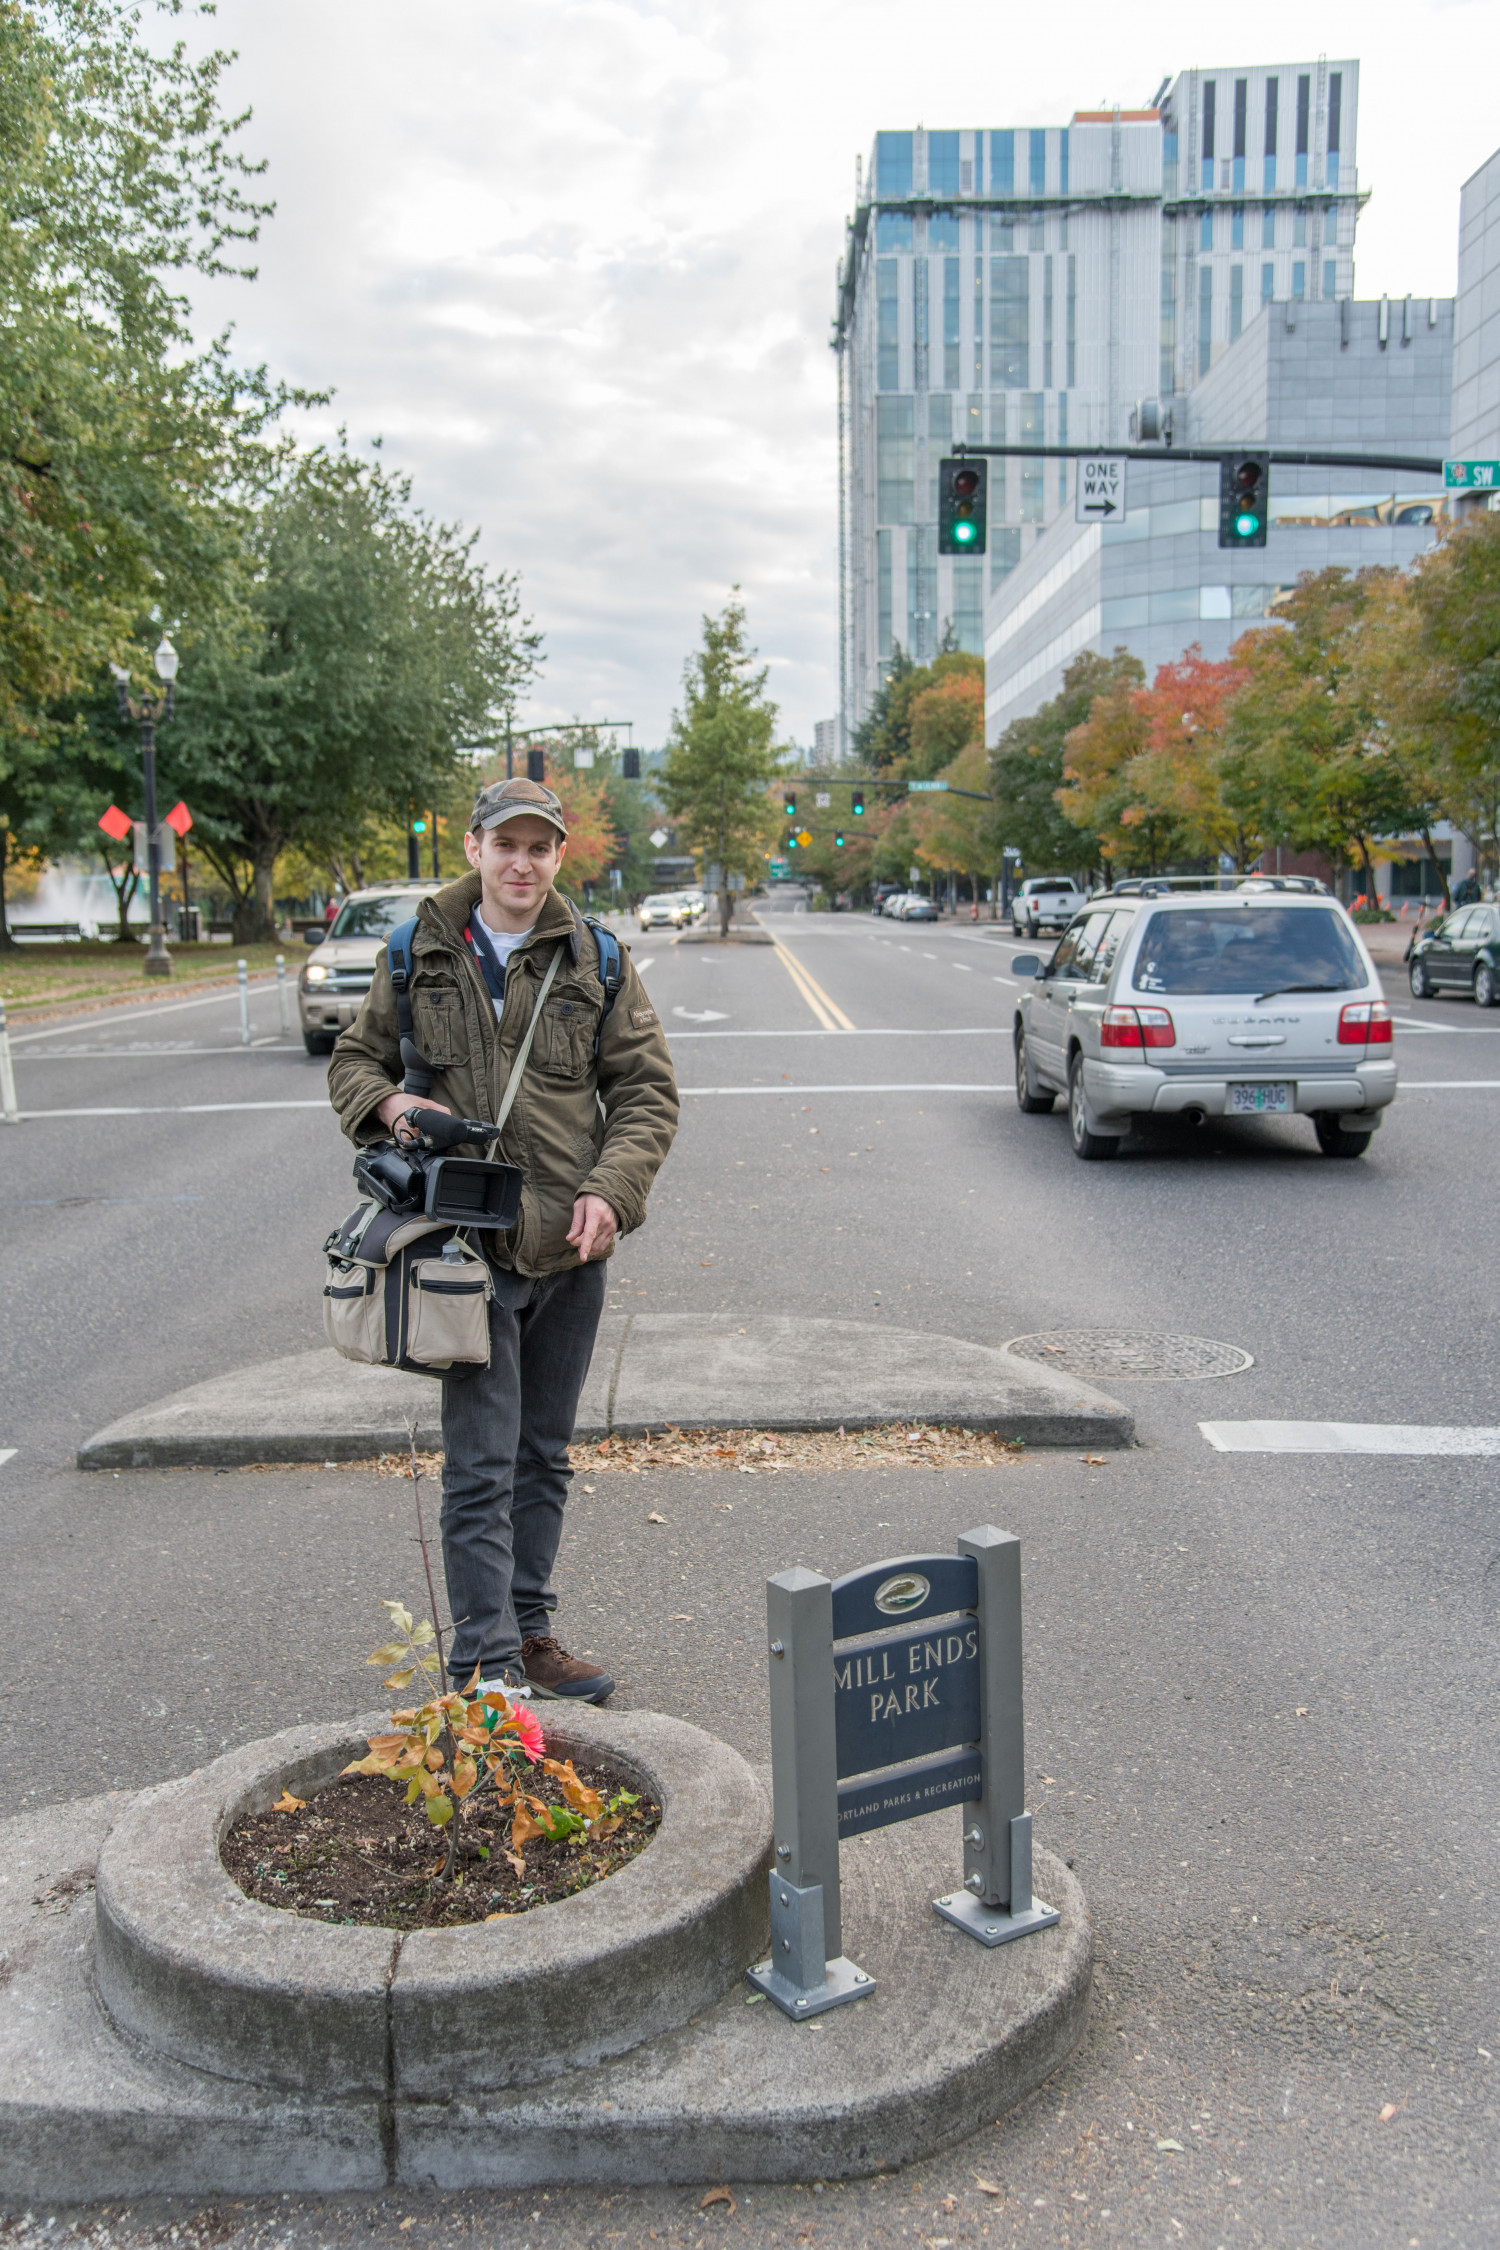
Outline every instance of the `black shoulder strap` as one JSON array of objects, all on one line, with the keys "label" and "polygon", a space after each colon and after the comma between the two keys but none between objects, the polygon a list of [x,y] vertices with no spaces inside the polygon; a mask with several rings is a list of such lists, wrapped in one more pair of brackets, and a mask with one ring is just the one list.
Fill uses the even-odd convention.
[{"label": "black shoulder strap", "polygon": [[400,923],[388,938],[388,960],[396,1007],[401,1059],[404,1071],[403,1091],[418,1097],[431,1095],[434,1073],[416,1044],[409,992],[413,966],[412,943],[418,924],[415,916]]}]

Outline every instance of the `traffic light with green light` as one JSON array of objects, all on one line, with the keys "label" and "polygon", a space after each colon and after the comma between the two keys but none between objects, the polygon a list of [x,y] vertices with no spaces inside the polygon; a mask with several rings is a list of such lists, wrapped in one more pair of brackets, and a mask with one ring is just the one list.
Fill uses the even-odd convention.
[{"label": "traffic light with green light", "polygon": [[788,786],[784,795],[784,811],[788,817],[794,817],[796,812],[796,801],[795,794]]},{"label": "traffic light with green light", "polygon": [[836,848],[844,848],[845,840],[844,834],[840,832],[835,834],[834,839],[834,844]]},{"label": "traffic light with green light", "polygon": [[1265,452],[1220,456],[1220,480],[1218,546],[1222,549],[1264,548],[1267,540],[1269,457]]},{"label": "traffic light with green light", "polygon": [[987,462],[982,458],[950,458],[940,461],[938,507],[939,536],[938,551],[944,555],[982,555],[986,548],[987,492]]},{"label": "traffic light with green light", "polygon": [[418,816],[411,821],[411,831],[414,836],[420,836],[426,833],[428,823],[424,817]]},{"label": "traffic light with green light", "polygon": [[851,808],[852,816],[858,818],[863,816],[865,808],[863,790],[857,789],[852,793]]}]

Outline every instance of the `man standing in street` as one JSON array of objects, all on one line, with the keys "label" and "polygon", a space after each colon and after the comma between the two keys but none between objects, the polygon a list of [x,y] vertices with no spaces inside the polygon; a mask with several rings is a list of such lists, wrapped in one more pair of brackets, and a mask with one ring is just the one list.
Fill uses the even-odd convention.
[{"label": "man standing in street", "polygon": [[624,949],[613,1001],[603,980],[604,952],[594,931],[554,884],[567,847],[563,808],[551,790],[520,777],[489,785],[477,798],[464,846],[472,873],[419,903],[409,993],[415,1044],[432,1074],[432,1096],[404,1093],[397,1006],[386,952],[356,1022],[339,1038],[329,1072],[329,1093],[346,1135],[359,1146],[391,1138],[413,1105],[492,1122],[535,1014],[534,1041],[499,1145],[462,1153],[492,1155],[524,1172],[520,1216],[512,1229],[475,1233],[491,1264],[490,1366],[455,1366],[443,1379],[443,1555],[452,1625],[449,1683],[462,1688],[479,1666],[486,1684],[599,1703],[615,1686],[606,1670],[569,1655],[549,1629],[557,1601],[551,1585],[570,1473],[567,1450],[605,1296],[605,1263],[620,1235],[643,1224],[650,1186],[674,1139],[679,1104],[671,1058],[656,1014]]}]

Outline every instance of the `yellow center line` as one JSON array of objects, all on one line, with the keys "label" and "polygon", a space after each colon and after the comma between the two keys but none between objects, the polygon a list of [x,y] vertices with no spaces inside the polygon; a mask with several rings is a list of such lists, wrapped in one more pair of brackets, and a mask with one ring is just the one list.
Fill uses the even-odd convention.
[{"label": "yellow center line", "polygon": [[778,939],[773,939],[775,950],[796,987],[824,1029],[853,1031],[856,1027],[816,981],[800,960]]}]

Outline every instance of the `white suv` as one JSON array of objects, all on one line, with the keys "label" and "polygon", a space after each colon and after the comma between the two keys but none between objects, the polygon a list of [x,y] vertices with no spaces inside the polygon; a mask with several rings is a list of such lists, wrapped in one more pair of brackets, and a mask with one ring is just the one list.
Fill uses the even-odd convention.
[{"label": "white suv", "polygon": [[1088,894],[1080,890],[1071,877],[1051,876],[1026,879],[1012,902],[1011,914],[1013,934],[1036,936],[1044,930],[1060,931],[1066,929],[1073,918],[1087,903]]},{"label": "white suv", "polygon": [[391,932],[415,913],[422,899],[445,886],[438,880],[405,880],[356,891],[345,900],[327,931],[308,930],[305,942],[317,950],[298,978],[298,1003],[305,1050],[310,1054],[331,1053],[339,1031],[354,1021],[371,983],[377,961]]},{"label": "white suv", "polygon": [[1332,899],[1244,885],[1232,892],[1098,897],[1070,927],[1048,962],[1029,954],[1013,959],[1013,974],[1036,980],[1018,1002],[1013,1027],[1017,1103],[1028,1115],[1050,1111],[1058,1094],[1066,1095],[1073,1149],[1087,1160],[1114,1156],[1134,1115],[1178,1114],[1198,1123],[1210,1116],[1310,1115],[1326,1156],[1361,1157],[1397,1089],[1391,1014],[1371,958],[1346,912]]}]

